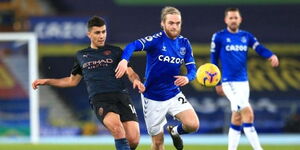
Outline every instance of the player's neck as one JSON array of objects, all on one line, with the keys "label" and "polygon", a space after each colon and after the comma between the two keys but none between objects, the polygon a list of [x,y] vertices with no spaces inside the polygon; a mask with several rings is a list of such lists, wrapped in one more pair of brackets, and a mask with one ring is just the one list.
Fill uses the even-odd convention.
[{"label": "player's neck", "polygon": [[228,27],[227,26],[227,30],[231,33],[236,33],[240,30],[237,28],[238,29],[233,30]]},{"label": "player's neck", "polygon": [[93,44],[90,45],[91,49],[92,49],[96,50],[102,47],[105,47],[103,46],[105,45],[101,46],[98,47]]}]

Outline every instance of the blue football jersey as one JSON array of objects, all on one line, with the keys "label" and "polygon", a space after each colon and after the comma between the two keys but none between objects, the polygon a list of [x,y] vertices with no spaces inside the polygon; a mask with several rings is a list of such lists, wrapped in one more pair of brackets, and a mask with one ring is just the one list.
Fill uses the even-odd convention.
[{"label": "blue football jersey", "polygon": [[219,59],[221,63],[222,82],[231,81],[248,81],[247,70],[247,63],[248,49],[249,47],[253,49],[261,56],[265,58],[272,57],[273,53],[260,44],[256,38],[250,33],[246,31],[240,30],[236,33],[232,33],[225,29],[214,34],[212,38],[211,49],[211,62],[219,67]]},{"label": "blue football jersey", "polygon": [[147,55],[145,77],[145,83],[146,91],[143,93],[145,97],[153,100],[162,101],[167,100],[177,95],[180,91],[179,87],[173,84],[176,79],[174,76],[180,75],[180,68],[182,64],[185,64],[187,69],[187,76],[190,81],[194,79],[195,77],[196,68],[191,46],[189,42],[185,37],[179,36],[175,39],[171,39],[166,35],[164,31],[155,34],[154,35],[139,39],[127,45],[124,50],[122,58],[128,60],[129,60],[134,50],[135,51],[146,51]]}]

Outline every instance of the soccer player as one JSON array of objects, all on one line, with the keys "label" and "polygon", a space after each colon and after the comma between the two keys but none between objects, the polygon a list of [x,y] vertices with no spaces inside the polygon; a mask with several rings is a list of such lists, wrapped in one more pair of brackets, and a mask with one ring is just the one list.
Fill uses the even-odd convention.
[{"label": "soccer player", "polygon": [[231,117],[231,123],[228,136],[228,150],[237,150],[242,128],[254,150],[262,150],[253,122],[254,122],[254,116],[252,108],[249,102],[249,92],[250,94],[247,72],[247,59],[248,47],[250,47],[256,51],[261,57],[268,59],[273,67],[277,67],[279,65],[279,61],[276,55],[259,43],[257,39],[249,32],[239,29],[242,19],[241,14],[238,8],[229,8],[225,10],[225,23],[227,24],[227,28],[216,33],[212,36],[211,51],[211,62],[218,66],[220,59],[221,64],[222,78],[222,83],[216,86],[216,92],[220,95],[224,95],[224,93],[231,103],[232,116]]},{"label": "soccer player", "polygon": [[[32,83],[32,87],[36,90],[39,85],[47,85],[59,87],[72,87],[77,85],[83,77],[86,84],[93,109],[98,119],[109,131],[115,139],[115,146],[117,150],[134,150],[138,145],[140,136],[136,113],[134,106],[124,85],[124,79],[117,79],[114,72],[121,58],[122,52],[121,48],[111,45],[105,43],[107,32],[105,22],[102,18],[95,16],[88,21],[88,31],[87,35],[91,42],[89,47],[77,52],[73,68],[70,76],[68,77],[57,79],[38,79]],[[138,88],[139,92],[144,92],[145,88],[138,76],[131,67],[127,68],[126,73],[129,79],[133,84],[133,88]]]},{"label": "soccer player", "polygon": [[[182,123],[177,126],[167,126],[167,129],[173,140],[173,143],[177,150],[183,150],[183,144],[180,135],[197,131],[199,127],[199,120],[193,108],[181,91],[179,87],[186,85],[195,78],[196,67],[191,46],[187,38],[180,35],[182,22],[180,11],[173,7],[166,7],[162,9],[161,16],[161,26],[164,30],[149,36],[136,40],[126,46],[123,53],[122,58],[116,70],[116,77],[121,77],[127,69],[127,64],[134,51],[146,51],[147,53],[146,69],[145,74],[145,83],[146,90],[142,95],[142,100],[144,116],[149,136],[152,136],[152,150],[164,150],[164,135],[163,129],[165,124],[167,123],[165,115],[168,113],[178,119]],[[180,68],[184,63],[187,70],[187,75],[180,75]]]}]

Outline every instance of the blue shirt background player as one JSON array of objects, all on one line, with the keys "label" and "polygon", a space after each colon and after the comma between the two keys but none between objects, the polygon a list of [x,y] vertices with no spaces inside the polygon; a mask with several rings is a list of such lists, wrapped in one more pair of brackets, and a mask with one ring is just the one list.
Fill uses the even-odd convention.
[{"label": "blue shirt background player", "polygon": [[248,47],[254,49],[258,54],[264,58],[270,58],[273,54],[272,52],[259,43],[257,39],[250,33],[246,31],[242,30],[238,30],[235,34],[228,31],[228,29],[223,29],[213,35],[212,39],[211,48],[211,62],[216,65],[219,66],[218,62],[219,58],[222,63],[221,71],[222,69],[222,82],[231,81],[248,81],[247,70]]},{"label": "blue shirt background player", "polygon": [[211,62],[219,67],[219,59],[221,64],[222,80],[222,85],[216,85],[216,91],[219,95],[226,96],[230,102],[232,111],[231,120],[228,136],[228,150],[237,150],[241,134],[242,128],[253,149],[258,150],[262,150],[257,133],[254,126],[254,115],[253,110],[249,102],[249,95],[250,91],[249,86],[247,71],[248,48],[253,48],[261,57],[268,59],[273,67],[277,67],[279,63],[277,56],[258,42],[256,38],[249,32],[239,29],[242,19],[241,14],[238,8],[227,8],[225,11],[225,16],[224,20],[227,26],[227,28],[215,33],[212,38],[211,49]]}]

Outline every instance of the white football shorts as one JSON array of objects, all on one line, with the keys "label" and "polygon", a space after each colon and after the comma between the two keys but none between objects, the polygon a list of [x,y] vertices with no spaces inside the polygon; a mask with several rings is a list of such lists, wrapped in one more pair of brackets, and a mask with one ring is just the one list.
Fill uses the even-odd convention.
[{"label": "white football shorts", "polygon": [[167,123],[166,116],[167,113],[175,117],[175,115],[179,113],[189,109],[193,109],[192,105],[189,103],[185,97],[182,92],[180,92],[174,97],[168,100],[162,101],[157,101],[146,98],[141,93],[144,117],[148,133],[151,136],[153,136],[163,132],[164,126]]},{"label": "white football shorts", "polygon": [[235,81],[236,82],[223,82],[222,85],[223,90],[226,96],[229,100],[231,104],[231,110],[234,111],[238,112],[239,111],[246,107],[250,106],[249,99],[249,95],[250,91],[249,86],[249,82],[247,81],[243,81],[239,82]]}]

